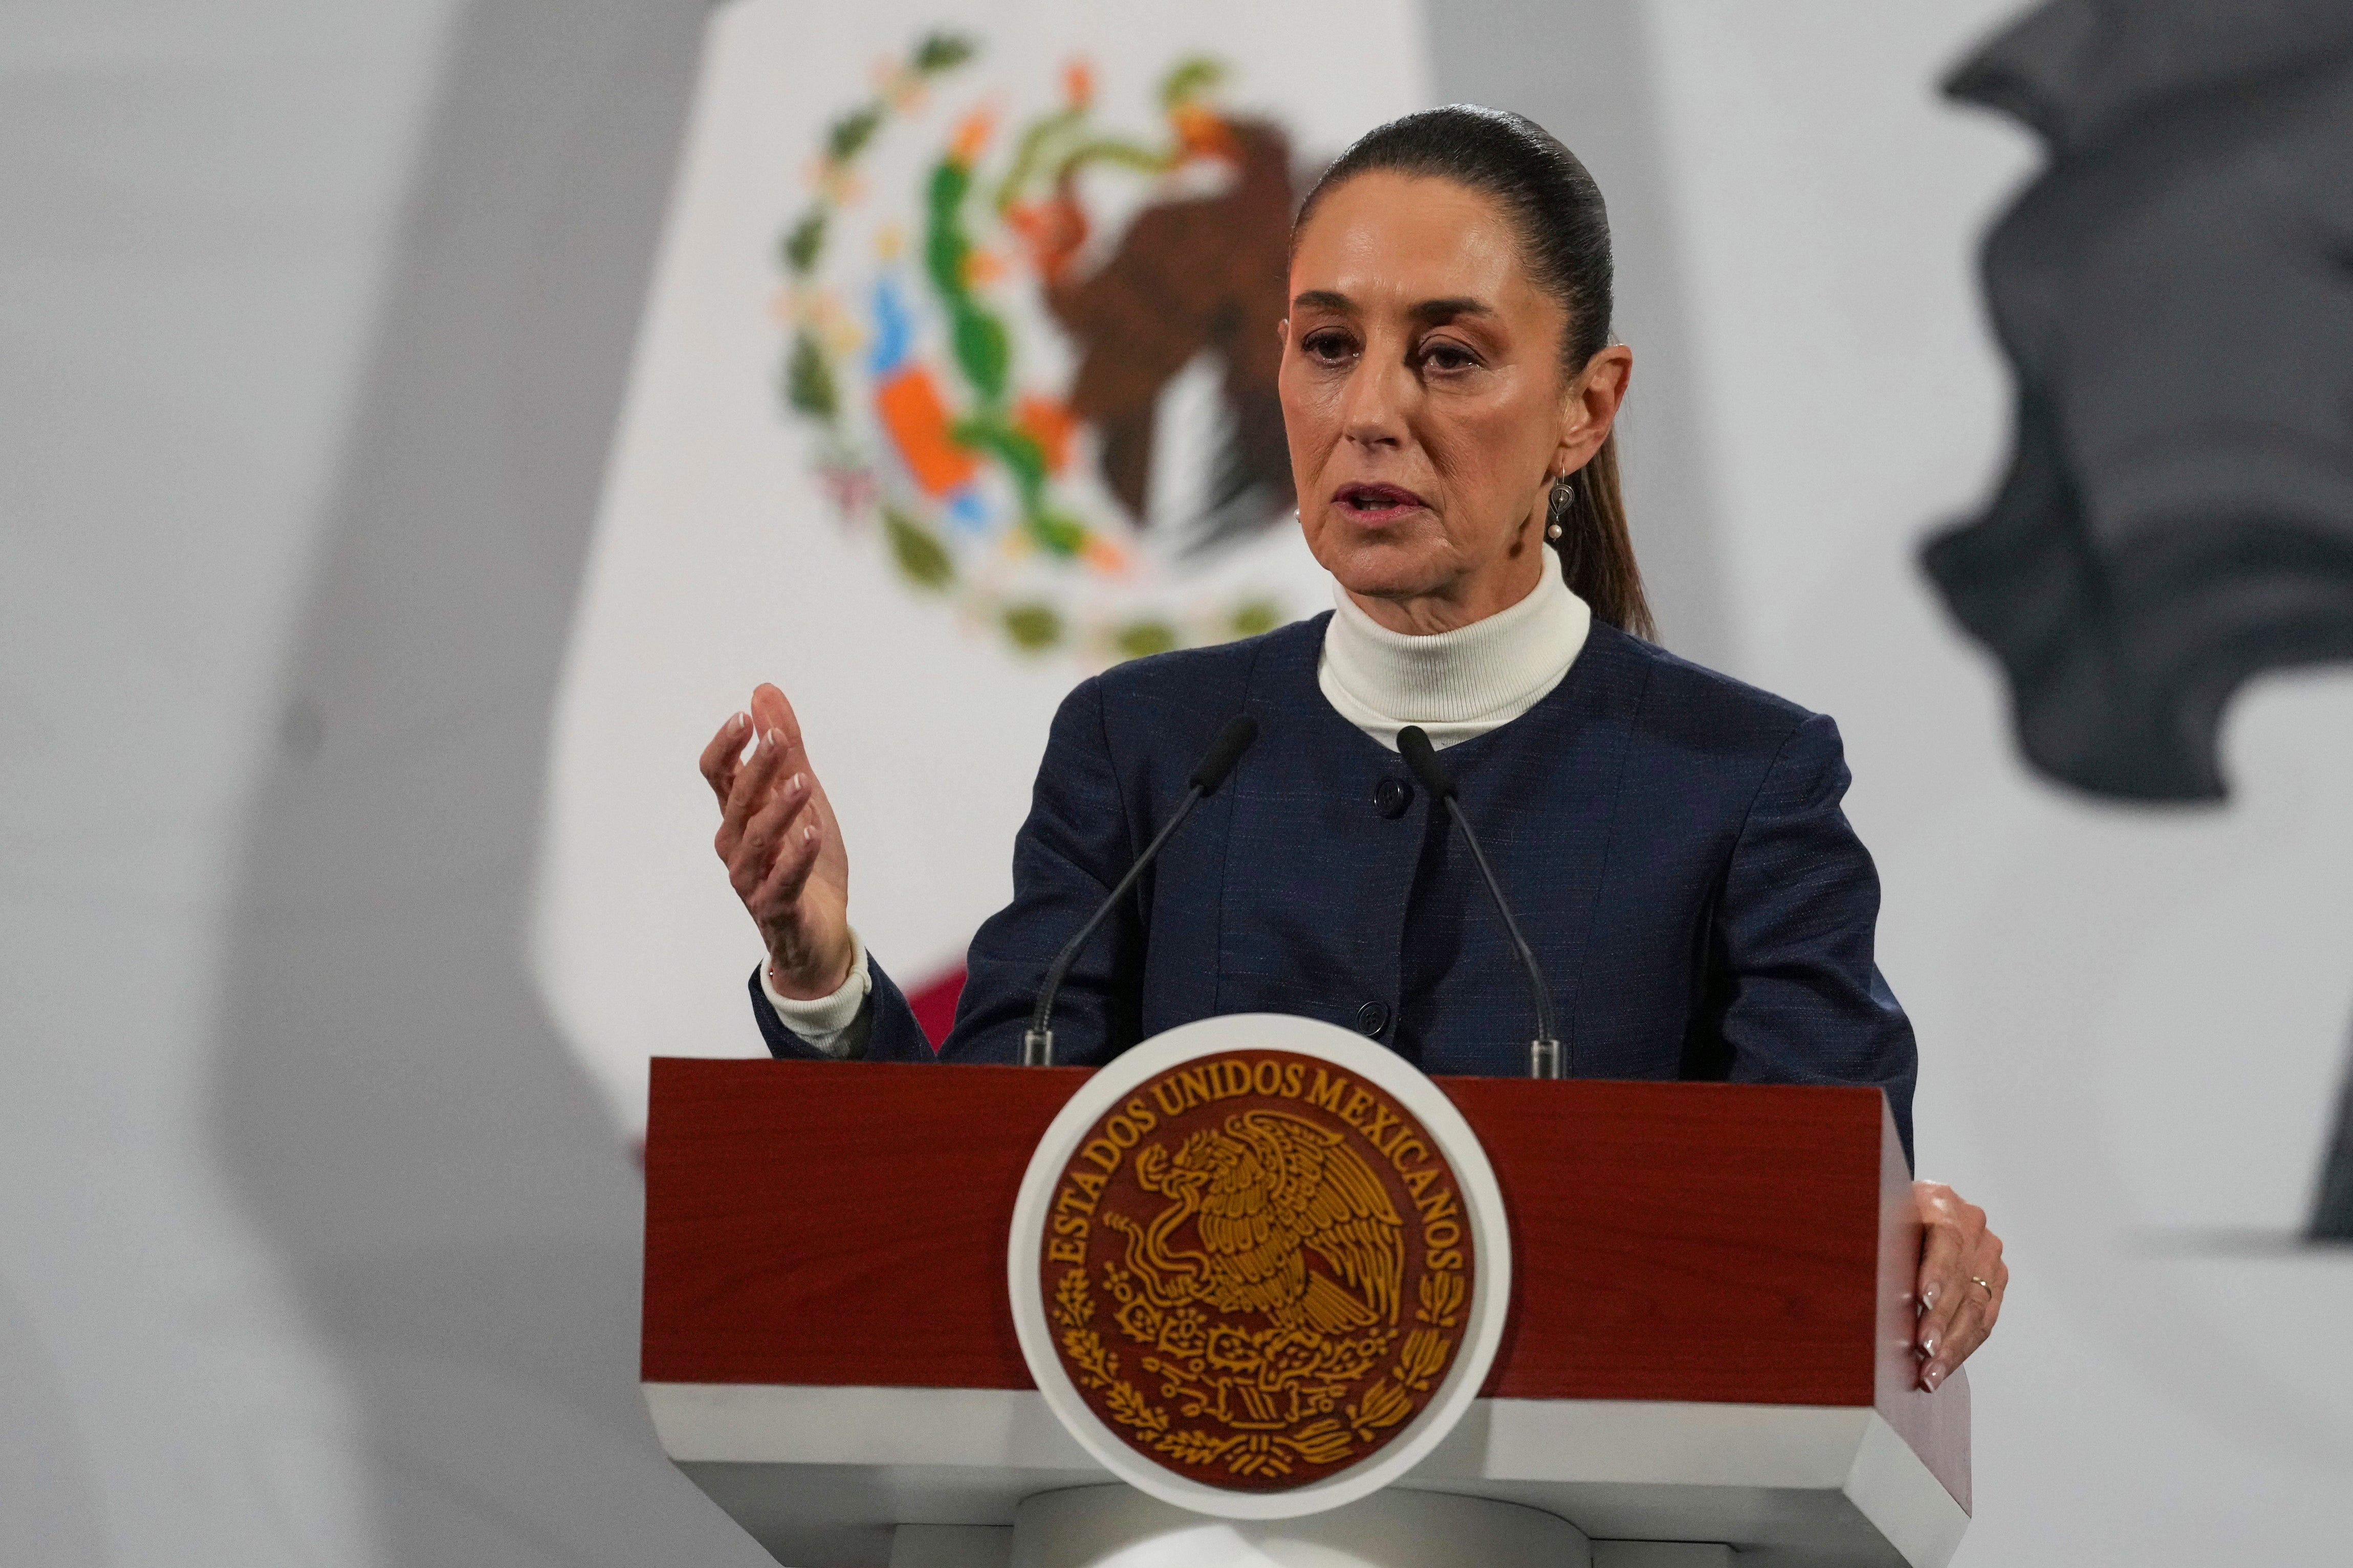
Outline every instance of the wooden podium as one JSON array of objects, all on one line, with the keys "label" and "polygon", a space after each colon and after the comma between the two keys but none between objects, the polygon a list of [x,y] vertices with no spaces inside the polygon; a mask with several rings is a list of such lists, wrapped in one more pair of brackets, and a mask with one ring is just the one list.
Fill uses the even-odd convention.
[{"label": "wooden podium", "polygon": [[[1599,1566],[1728,1563],[1731,1547],[1764,1564],[1943,1566],[1958,1544],[1970,1508],[1968,1384],[1957,1374],[1933,1396],[1913,1388],[1911,1286],[1920,1247],[1906,1169],[1881,1094],[1859,1089],[1456,1079],[1437,1080],[1485,1145],[1509,1215],[1514,1257],[1507,1334],[1471,1413],[1396,1489],[1517,1502],[1574,1524]],[[1032,1147],[1086,1074],[1076,1069],[660,1059],[652,1064],[641,1377],[657,1431],[673,1460],[787,1568],[976,1568],[1013,1563],[1016,1512],[1026,1502],[1111,1480],[1044,1406],[1017,1344],[1006,1286],[1008,1215]]]}]

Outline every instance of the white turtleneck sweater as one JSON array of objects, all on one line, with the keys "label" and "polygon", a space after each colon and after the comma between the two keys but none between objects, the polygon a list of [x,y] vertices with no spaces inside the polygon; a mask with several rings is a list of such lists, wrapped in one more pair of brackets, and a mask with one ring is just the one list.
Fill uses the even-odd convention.
[{"label": "white turtleneck sweater", "polygon": [[1440,751],[1498,727],[1525,713],[1563,679],[1587,638],[1591,620],[1588,605],[1567,587],[1549,545],[1537,587],[1513,606],[1455,630],[1431,635],[1398,634],[1380,626],[1343,590],[1335,588],[1335,607],[1320,655],[1318,676],[1321,691],[1343,717],[1391,751],[1399,730],[1419,724]]},{"label": "white turtleneck sweater", "polygon": [[[1337,587],[1319,660],[1318,681],[1323,695],[1345,719],[1393,752],[1399,730],[1418,723],[1440,751],[1519,718],[1560,683],[1587,639],[1591,621],[1589,606],[1567,587],[1550,547],[1536,589],[1504,611],[1447,633],[1418,636],[1388,631]],[[819,1000],[798,1000],[779,995],[762,969],[762,986],[785,1024],[815,1048],[839,1058],[857,1055],[871,1025],[871,972],[863,945],[853,931],[854,955],[850,973],[839,991]]]}]

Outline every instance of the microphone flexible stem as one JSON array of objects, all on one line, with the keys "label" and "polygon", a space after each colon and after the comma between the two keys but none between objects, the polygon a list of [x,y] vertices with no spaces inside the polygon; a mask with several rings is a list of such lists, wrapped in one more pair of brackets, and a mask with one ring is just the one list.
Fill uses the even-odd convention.
[{"label": "microphone flexible stem", "polygon": [[1517,956],[1527,975],[1535,1018],[1536,1034],[1532,1046],[1532,1075],[1538,1077],[1561,1077],[1565,1069],[1556,1033],[1551,995],[1532,949],[1522,931],[1469,820],[1451,791],[1444,796],[1447,809],[1464,839]]},{"label": "microphone flexible stem", "polygon": [[1526,942],[1480,842],[1458,800],[1453,782],[1447,774],[1426,731],[1418,725],[1406,725],[1397,732],[1398,752],[1435,803],[1442,801],[1461,832],[1528,980],[1536,1032],[1529,1046],[1529,1076],[1545,1080],[1564,1078],[1567,1072],[1566,1050],[1555,1033],[1551,995],[1530,944]]},{"label": "microphone flexible stem", "polygon": [[1123,900],[1145,870],[1152,865],[1162,847],[1208,792],[1200,782],[1192,783],[1182,802],[1089,920],[1056,956],[1040,988],[1035,1006],[1032,1024],[1023,1039],[1022,1060],[1025,1066],[1052,1066],[1053,1037],[1049,1025],[1053,1005],[1068,972],[1088,940]]}]

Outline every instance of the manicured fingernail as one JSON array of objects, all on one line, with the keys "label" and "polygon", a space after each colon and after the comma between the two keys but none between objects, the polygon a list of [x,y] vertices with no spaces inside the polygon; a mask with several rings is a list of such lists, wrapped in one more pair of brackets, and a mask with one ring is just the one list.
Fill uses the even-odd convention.
[{"label": "manicured fingernail", "polygon": [[1936,1390],[1947,1375],[1946,1369],[1937,1365],[1933,1365],[1924,1373],[1922,1380],[1926,1388],[1932,1392]]},{"label": "manicured fingernail", "polygon": [[1921,1347],[1924,1352],[1932,1357],[1936,1354],[1937,1347],[1937,1337],[1932,1334],[1921,1340]]},{"label": "manicured fingernail", "polygon": [[804,829],[803,836],[804,840],[814,840],[818,836],[818,828],[812,825]]},{"label": "manicured fingernail", "polygon": [[770,753],[778,749],[781,742],[780,731],[771,729],[763,733],[760,740],[760,749],[763,754]]},{"label": "manicured fingernail", "polygon": [[797,773],[788,781],[787,787],[790,791],[797,793],[803,787],[806,778],[805,773]]},{"label": "manicured fingernail", "polygon": [[728,722],[727,729],[729,733],[733,734],[742,732],[751,722],[749,714],[739,710],[732,716]]},{"label": "manicured fingernail", "polygon": [[1932,1283],[1922,1291],[1921,1299],[1924,1308],[1933,1311],[1941,1294],[1941,1286]]}]

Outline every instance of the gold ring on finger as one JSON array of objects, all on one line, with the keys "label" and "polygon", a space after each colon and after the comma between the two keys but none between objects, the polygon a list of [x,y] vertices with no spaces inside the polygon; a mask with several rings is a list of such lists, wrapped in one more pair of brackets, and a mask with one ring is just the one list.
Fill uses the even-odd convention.
[{"label": "gold ring on finger", "polygon": [[1994,1286],[1988,1280],[1982,1278],[1971,1276],[1970,1280],[1983,1288],[1986,1291],[1989,1300],[1995,1295]]}]

